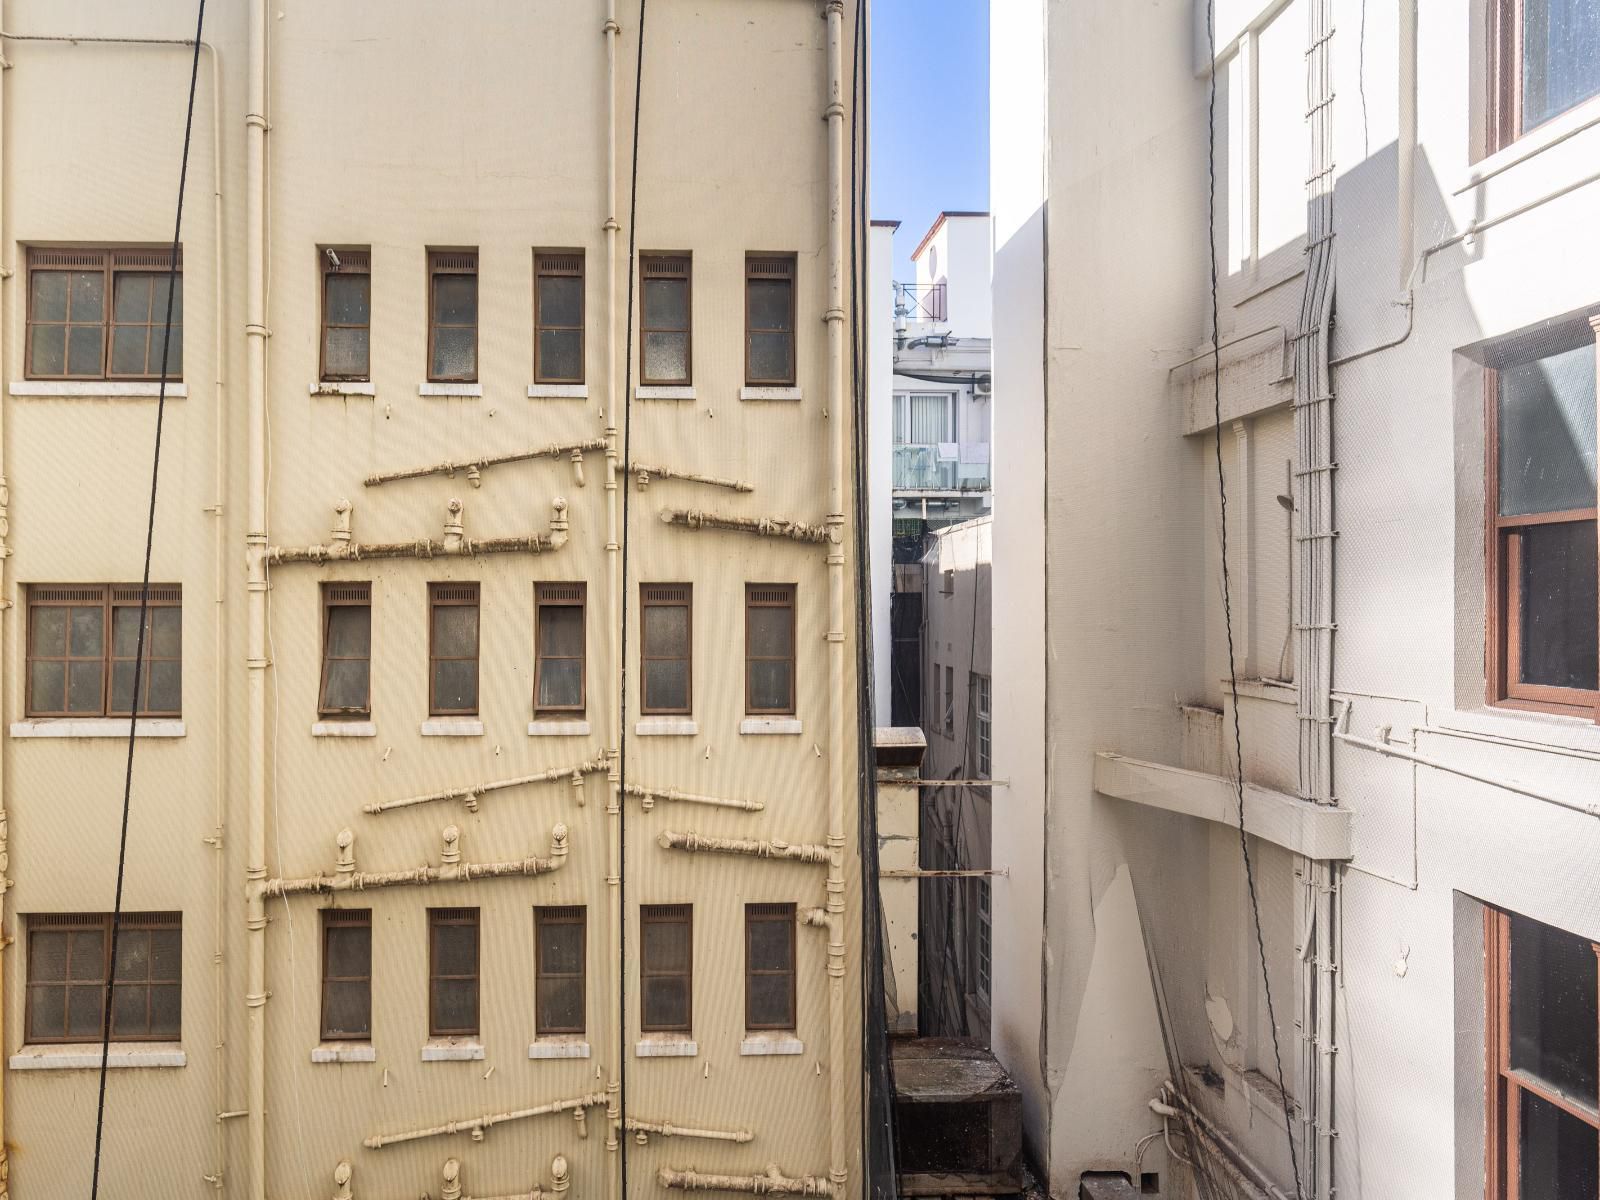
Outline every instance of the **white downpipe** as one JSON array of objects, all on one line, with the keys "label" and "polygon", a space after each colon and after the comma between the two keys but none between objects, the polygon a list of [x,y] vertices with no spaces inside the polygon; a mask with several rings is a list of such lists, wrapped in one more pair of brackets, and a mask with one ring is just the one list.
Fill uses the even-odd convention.
[{"label": "white downpipe", "polygon": [[394,1134],[378,1134],[367,1137],[362,1143],[366,1148],[376,1150],[394,1144],[434,1137],[468,1133],[474,1142],[483,1140],[484,1135],[495,1125],[564,1112],[572,1112],[578,1124],[580,1137],[586,1137],[585,1113],[588,1108],[606,1104],[606,1096],[601,1093],[591,1093],[574,1098],[557,1100],[539,1106],[464,1119]]},{"label": "white downpipe", "polygon": [[[4,750],[0,748],[0,1047],[5,1045],[4,1001],[5,959],[4,923],[6,894],[10,886],[9,871],[8,821],[5,806]],[[0,613],[9,608],[4,569],[11,552],[8,545],[9,529],[9,488],[5,459],[5,406],[0,406]],[[0,246],[10,245],[5,238],[4,203],[6,179],[4,173],[4,80],[10,65],[2,60],[5,47],[0,43]],[[5,1137],[4,1096],[4,1071],[0,1069],[0,1200],[9,1199],[9,1159]],[[5,378],[4,345],[4,284],[15,279],[15,269],[0,262],[0,378]],[[5,659],[6,631],[0,625],[0,679],[5,678]],[[4,695],[0,689],[0,725],[4,722]],[[0,0],[0,29],[4,29],[4,1]]]},{"label": "white downpipe", "polygon": [[779,1194],[811,1196],[841,1195],[826,1179],[813,1176],[786,1177],[775,1164],[769,1164],[763,1173],[744,1175],[704,1174],[691,1169],[660,1168],[657,1173],[658,1182],[666,1189],[697,1191],[709,1190],[763,1194]]}]

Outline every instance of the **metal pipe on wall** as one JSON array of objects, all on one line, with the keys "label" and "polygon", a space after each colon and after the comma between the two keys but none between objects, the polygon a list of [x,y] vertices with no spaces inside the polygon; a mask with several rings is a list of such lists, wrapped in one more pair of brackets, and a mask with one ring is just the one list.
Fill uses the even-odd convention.
[{"label": "metal pipe on wall", "polygon": [[843,535],[833,526],[834,514],[830,513],[823,525],[813,525],[782,518],[764,517],[729,516],[700,510],[664,509],[659,516],[663,523],[693,529],[709,528],[749,533],[810,543],[843,545],[835,539]]},{"label": "metal pipe on wall", "polygon": [[468,1133],[474,1141],[481,1141],[484,1135],[495,1125],[539,1116],[571,1111],[580,1118],[586,1109],[607,1103],[603,1093],[591,1093],[574,1098],[557,1100],[538,1106],[449,1122],[395,1134],[380,1134],[367,1137],[362,1143],[366,1148],[377,1150],[393,1144],[433,1137]]},{"label": "metal pipe on wall", "polygon": [[692,1169],[675,1169],[661,1166],[656,1178],[663,1188],[695,1191],[708,1190],[766,1194],[784,1194],[810,1196],[841,1195],[828,1180],[813,1176],[786,1177],[775,1164],[769,1164],[764,1172],[742,1176],[700,1173]]},{"label": "metal pipe on wall", "polygon": [[448,788],[394,800],[365,804],[362,811],[368,814],[377,815],[387,811],[429,803],[456,800],[462,801],[469,811],[477,811],[479,797],[495,791],[544,782],[570,781],[577,795],[578,805],[583,806],[583,775],[607,771],[609,765],[603,756],[596,759],[518,777],[453,788]]},{"label": "metal pipe on wall", "polygon": [[[831,846],[812,843],[791,843],[774,839],[745,839],[702,835],[692,831],[680,832],[665,829],[655,839],[663,849],[678,849],[689,853],[706,852],[744,855],[767,859],[779,859],[815,864],[832,863]],[[830,886],[833,873],[830,869]]]}]

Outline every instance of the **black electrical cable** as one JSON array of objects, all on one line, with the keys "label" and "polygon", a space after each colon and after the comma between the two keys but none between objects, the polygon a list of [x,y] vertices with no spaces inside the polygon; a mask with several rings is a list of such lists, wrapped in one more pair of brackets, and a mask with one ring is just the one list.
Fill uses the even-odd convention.
[{"label": "black electrical cable", "polygon": [[1220,510],[1221,575],[1235,756],[1234,771],[1238,832],[1257,947],[1275,1067],[1297,1200],[1304,1196],[1293,1123],[1292,1105],[1285,1081],[1257,891],[1246,826],[1241,723],[1238,705],[1237,671],[1231,609],[1231,581],[1228,560],[1227,519],[1227,493],[1222,453],[1222,428],[1219,296],[1219,274],[1215,232],[1216,208],[1216,106],[1217,96],[1215,0],[1207,0],[1206,16],[1209,59],[1207,121],[1208,145],[1207,244],[1209,257],[1215,464]]},{"label": "black electrical cable", "polygon": [[618,1024],[617,1041],[620,1125],[615,1134],[620,1146],[620,1195],[627,1197],[628,1140],[626,1136],[627,1087],[626,906],[626,785],[627,759],[628,557],[630,524],[631,416],[637,204],[646,0],[639,0],[631,158],[628,227],[629,239],[624,391],[622,398],[622,527],[620,543],[620,603],[618,763],[618,813],[619,861],[618,865],[619,913]]},{"label": "black electrical cable", "polygon": [[130,718],[110,942],[110,968],[105,986],[91,1189],[91,1200],[98,1197],[105,1117],[111,1026],[124,887],[134,761],[148,615],[148,606],[165,403],[184,198],[191,141],[205,7],[205,0],[199,0],[193,48],[174,229],[169,263],[161,361],[137,635],[130,705]]}]

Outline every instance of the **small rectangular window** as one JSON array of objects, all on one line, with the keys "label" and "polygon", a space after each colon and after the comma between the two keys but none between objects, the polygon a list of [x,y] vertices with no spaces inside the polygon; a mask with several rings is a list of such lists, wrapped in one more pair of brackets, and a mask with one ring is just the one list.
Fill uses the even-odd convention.
[{"label": "small rectangular window", "polygon": [[[27,713],[34,717],[92,717],[129,715],[132,707],[135,659],[138,647],[141,585],[32,585],[28,587]],[[149,587],[140,688],[140,716],[181,716],[182,666],[182,624],[181,585],[153,584]]]},{"label": "small rectangular window", "polygon": [[1509,145],[1518,138],[1600,92],[1600,6],[1589,0],[1490,0],[1490,151]]},{"label": "small rectangular window", "polygon": [[541,251],[535,253],[535,383],[583,383],[585,374],[585,257],[582,249],[565,251]]},{"label": "small rectangular window", "polygon": [[953,668],[947,665],[943,669],[944,704],[943,715],[943,731],[946,737],[953,737],[955,729],[955,704],[953,686]]},{"label": "small rectangular window", "polygon": [[[27,939],[25,1041],[29,1043],[96,1042],[103,1036],[103,1006],[110,969],[112,914],[51,914],[26,917]],[[123,913],[117,941],[117,963],[112,991],[111,1038],[123,1041],[175,1041],[181,1037],[182,932],[180,913]]]},{"label": "small rectangular window", "polygon": [[642,340],[641,383],[648,385],[687,385],[692,382],[691,259],[686,255],[646,255],[641,258],[641,305],[640,324]]},{"label": "small rectangular window", "polygon": [[536,1036],[584,1033],[585,1028],[586,952],[586,909],[582,906],[535,908],[536,948]]},{"label": "small rectangular window", "polygon": [[746,997],[746,1028],[752,1030],[792,1030],[796,1028],[795,955],[796,910],[793,904],[762,903],[745,905]]},{"label": "small rectangular window", "polygon": [[585,655],[586,583],[540,583],[535,586],[536,612],[535,715],[583,713],[585,706]]},{"label": "small rectangular window", "polygon": [[370,716],[371,586],[368,582],[322,584],[323,614],[323,655],[319,705],[320,714],[326,716]]},{"label": "small rectangular window", "polygon": [[751,385],[792,386],[795,382],[795,275],[796,259],[794,255],[751,255],[746,257],[746,383]]},{"label": "small rectangular window", "polygon": [[478,710],[479,644],[479,584],[475,582],[458,583],[430,583],[429,588],[430,610],[430,714],[436,716],[475,715]]},{"label": "small rectangular window", "polygon": [[350,248],[322,248],[319,255],[323,277],[321,359],[320,378],[325,381],[365,381],[370,379],[371,276],[369,250]]},{"label": "small rectangular window", "polygon": [[[161,378],[165,353],[166,379],[182,379],[182,253],[174,273],[171,249],[63,249],[29,248],[26,347],[26,376],[35,380],[148,380]],[[169,281],[176,286],[171,293],[171,348],[163,345],[168,314]]]},{"label": "small rectangular window", "polygon": [[992,767],[992,738],[991,681],[988,675],[974,675],[976,767],[977,778],[990,779]]},{"label": "small rectangular window", "polygon": [[436,382],[475,382],[478,377],[478,255],[476,250],[430,251],[429,258],[430,298],[429,380]]},{"label": "small rectangular window", "polygon": [[325,1041],[367,1041],[371,1039],[371,909],[326,909],[322,911],[323,934],[321,1036]]},{"label": "small rectangular window", "polygon": [[692,905],[644,905],[641,909],[640,971],[641,975],[641,1030],[648,1032],[690,1032],[692,1027]]},{"label": "small rectangular window", "polygon": [[642,712],[646,714],[685,714],[692,711],[692,590],[690,584],[642,584],[641,589],[642,631],[641,638]]},{"label": "small rectangular window", "polygon": [[479,1028],[479,908],[430,908],[428,912],[430,936],[429,1032],[431,1037],[477,1036]]},{"label": "small rectangular window", "polygon": [[991,886],[989,879],[976,879],[971,882],[975,885],[977,922],[975,953],[975,991],[980,1002],[986,1006],[991,1003],[992,980],[992,929]]},{"label": "small rectangular window", "polygon": [[746,584],[746,711],[751,714],[791,714],[795,712],[795,584]]}]

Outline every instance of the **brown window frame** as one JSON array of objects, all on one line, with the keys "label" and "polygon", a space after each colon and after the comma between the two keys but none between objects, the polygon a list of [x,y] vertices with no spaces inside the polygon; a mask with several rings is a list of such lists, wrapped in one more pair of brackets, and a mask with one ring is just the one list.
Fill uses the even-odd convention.
[{"label": "brown window frame", "polygon": [[[319,1023],[320,1036],[324,1042],[371,1042],[373,1009],[371,991],[371,909],[322,909],[322,948]],[[366,1033],[362,1035],[330,1030],[327,1018],[327,996],[329,983],[362,983],[366,985]],[[336,928],[366,928],[368,937],[369,962],[367,975],[332,975],[329,971],[331,956],[329,951],[330,931]]]},{"label": "brown window frame", "polygon": [[[640,640],[640,710],[642,715],[687,715],[693,712],[693,585],[689,583],[641,583],[640,588],[641,625]],[[644,627],[643,609],[650,607],[683,607],[686,611],[686,643],[683,656],[647,654]],[[647,664],[653,661],[684,662],[686,675],[685,694],[687,704],[680,708],[653,706],[648,703]],[[669,596],[672,589],[681,589],[681,598]]]},{"label": "brown window frame", "polygon": [[[477,581],[439,581],[428,584],[429,607],[428,622],[429,636],[428,681],[429,715],[433,717],[477,716],[481,708],[481,587]],[[476,622],[474,652],[471,658],[437,655],[435,651],[435,609],[442,607],[468,607],[478,608],[478,618]],[[448,661],[470,661],[474,663],[477,676],[474,705],[468,709],[446,709],[439,707],[435,690],[437,678],[436,663]],[[470,599],[463,595],[458,597],[446,594],[452,589],[471,590]]]},{"label": "brown window frame", "polygon": [[[535,657],[533,706],[534,716],[581,715],[586,711],[587,659],[587,629],[586,582],[540,582],[535,584]],[[582,649],[576,660],[579,665],[579,699],[576,705],[543,705],[539,703],[541,674],[546,657],[556,661],[571,661],[570,656],[546,655],[543,648],[542,629],[543,612],[546,607],[557,608],[577,607],[580,615]]]},{"label": "brown window frame", "polygon": [[[25,916],[28,950],[24,981],[25,998],[23,1027],[25,1044],[38,1045],[53,1044],[60,1045],[99,1042],[103,1033],[105,1016],[115,986],[140,986],[146,991],[146,1031],[142,1033],[113,1030],[114,1041],[168,1043],[182,1040],[182,914],[177,912],[121,913],[120,928],[122,933],[139,930],[177,930],[179,938],[179,975],[173,979],[148,976],[141,980],[127,980],[110,988],[112,970],[111,953],[113,913],[30,914]],[[81,931],[98,928],[102,936],[100,973],[96,979],[73,980],[69,965],[66,979],[59,981],[36,981],[32,975],[34,959],[33,939],[37,933]],[[33,1005],[36,990],[58,986],[69,992],[72,987],[91,987],[100,993],[99,1021],[92,1039],[69,1034],[62,1036],[36,1036],[33,1027]],[[149,1032],[149,989],[153,986],[175,986],[178,990],[178,1031],[171,1034]],[[149,969],[155,968],[152,955]]]},{"label": "brown window frame", "polygon": [[[584,905],[535,907],[535,1037],[582,1035],[586,1031],[587,997],[587,911]],[[552,925],[577,926],[579,933],[579,970],[575,973],[548,972],[544,969],[543,942],[545,928]],[[578,1024],[572,1027],[559,1027],[545,1024],[542,991],[546,979],[574,980],[579,981]]]},{"label": "brown window frame", "polygon": [[[92,719],[131,716],[131,711],[111,708],[111,688],[116,664],[133,661],[131,656],[114,655],[114,630],[116,610],[139,607],[141,584],[27,584],[28,627],[25,633],[25,713],[31,719]],[[97,711],[54,711],[34,707],[32,666],[35,661],[84,662],[96,661],[93,656],[72,657],[69,626],[66,656],[34,655],[32,634],[35,608],[100,608],[102,612],[101,680],[100,701]],[[151,637],[145,641],[145,668],[140,673],[140,686],[148,700],[152,663],[178,662],[180,677],[178,710],[139,709],[140,717],[171,718],[182,717],[182,588],[180,584],[150,584],[148,604],[152,624],[155,608],[173,607],[180,610],[179,656],[155,656]],[[70,665],[63,700],[70,703]]]},{"label": "brown window frame", "polygon": [[[536,250],[534,278],[534,381],[538,384],[581,384],[585,382],[587,345],[586,324],[587,285],[586,274],[586,251],[582,248]],[[542,321],[540,287],[546,277],[576,278],[579,283],[579,325],[547,325]],[[540,353],[540,333],[547,330],[579,333],[578,373],[576,377],[558,377],[545,372]]]},{"label": "brown window frame", "polygon": [[[371,716],[371,582],[323,582],[321,586],[321,600],[323,609],[321,671],[318,694],[318,711],[320,716],[335,719],[356,719]],[[330,654],[330,642],[332,611],[336,608],[357,607],[367,609],[369,628],[369,653],[365,656],[339,656],[337,660]],[[366,704],[359,708],[330,707],[327,700],[329,666],[332,661],[367,661],[368,669]]]},{"label": "brown window frame", "polygon": [[[1511,916],[1502,910],[1484,906],[1485,965],[1485,1112],[1486,1200],[1515,1200],[1519,1193],[1521,1092],[1526,1091],[1600,1131],[1600,1113],[1568,1098],[1530,1074],[1510,1066]],[[1600,973],[1600,943],[1590,942],[1596,956],[1596,970]]]},{"label": "brown window frame", "polygon": [[[158,381],[162,377],[159,369],[143,373],[123,374],[111,372],[112,351],[117,325],[146,327],[146,364],[149,368],[149,330],[165,327],[165,311],[158,322],[153,311],[148,322],[120,322],[115,321],[116,281],[118,274],[155,275],[173,274],[181,298],[183,271],[182,252],[180,248],[174,273],[171,246],[103,248],[28,247],[24,363],[27,380],[84,382],[105,381]],[[33,276],[39,272],[91,273],[98,271],[103,275],[101,316],[97,322],[71,321],[69,285],[68,320],[60,322],[37,322],[33,310]],[[89,326],[96,323],[101,329],[99,370],[93,374],[48,374],[35,372],[33,361],[34,329],[39,325]],[[179,314],[172,327],[182,336],[181,300],[173,306]],[[166,374],[168,383],[183,380],[181,359],[178,371]],[[63,369],[69,364],[70,345],[64,347]]]},{"label": "brown window frame", "polygon": [[[1499,368],[1484,368],[1485,488],[1484,492],[1486,612],[1485,653],[1488,704],[1492,706],[1581,717],[1600,722],[1600,691],[1518,682],[1520,671],[1521,552],[1523,531],[1536,525],[1569,523],[1600,518],[1600,503],[1583,508],[1507,516],[1499,516]],[[1589,319],[1596,337],[1597,371],[1596,405],[1600,405],[1600,314]]]},{"label": "brown window frame", "polygon": [[[746,903],[745,911],[745,1029],[752,1031],[792,1031],[797,1028],[796,959],[797,925],[796,906],[792,903]],[[752,1020],[752,992],[755,977],[788,976],[788,1020],[781,1022],[759,1022]],[[787,927],[789,952],[787,970],[753,968],[752,946],[755,926],[760,924],[781,924]]]},{"label": "brown window frame", "polygon": [[[428,1025],[430,1038],[474,1038],[480,1035],[482,1006],[481,982],[482,946],[481,910],[475,907],[428,908],[428,941],[429,963],[428,988]],[[474,986],[474,1012],[471,1027],[445,1029],[439,1025],[434,1005],[434,983],[440,980],[462,980],[471,979]],[[473,971],[468,975],[443,975],[438,972],[436,931],[442,927],[470,926],[476,931],[474,942],[475,953]]]},{"label": "brown window frame", "polygon": [[[797,255],[792,253],[749,252],[745,261],[745,307],[744,372],[746,386],[793,387],[797,380]],[[751,282],[781,279],[789,284],[788,324],[785,330],[766,329],[757,331],[752,325],[751,306]],[[753,376],[751,368],[751,345],[753,334],[758,333],[786,333],[789,341],[789,371],[785,377],[761,378]]]},{"label": "brown window frame", "polygon": [[[640,1032],[691,1033],[693,1025],[694,935],[693,904],[646,904],[640,908]],[[686,968],[682,971],[652,970],[647,965],[645,926],[653,924],[673,924],[682,923],[686,930]],[[685,1019],[682,1024],[671,1024],[650,1020],[646,1005],[645,979],[658,978],[684,978],[686,982]]]},{"label": "brown window frame", "polygon": [[[428,382],[474,383],[479,381],[481,362],[481,291],[479,287],[479,254],[476,248],[466,249],[433,249],[428,252],[427,320],[428,324],[427,373]],[[474,282],[476,318],[471,327],[473,331],[473,369],[469,374],[453,375],[439,375],[434,373],[437,330],[442,327],[435,321],[435,290],[437,278],[443,275],[471,275]],[[443,328],[467,328],[462,325],[448,325]]]},{"label": "brown window frame", "polygon": [[[371,378],[371,248],[321,247],[319,251],[322,273],[319,349],[319,380],[326,382],[369,382]],[[335,276],[366,276],[368,281],[368,321],[365,325],[334,323],[329,318],[328,281]],[[326,353],[329,331],[341,329],[365,329],[368,333],[368,359],[366,372],[357,374],[334,373],[328,370]],[[327,257],[330,249],[338,256],[339,265],[335,266]]]},{"label": "brown window frame", "polygon": [[[639,355],[640,384],[647,386],[693,386],[693,260],[689,253],[654,252],[640,255],[640,284],[639,317],[640,326]],[[650,326],[645,323],[644,281],[651,278],[683,279],[685,286],[685,323],[682,329]],[[648,334],[654,332],[685,334],[685,375],[681,378],[656,378],[648,374],[645,346]]]},{"label": "brown window frame", "polygon": [[[1573,110],[1568,108],[1527,129],[1521,128],[1523,119],[1524,48],[1523,39],[1527,0],[1485,0],[1485,28],[1487,33],[1486,92],[1486,156],[1506,147]],[[1579,103],[1587,103],[1597,92]]]},{"label": "brown window frame", "polygon": [[[797,609],[795,584],[746,583],[745,590],[745,705],[747,715],[793,715],[796,711],[797,673]],[[787,655],[779,657],[753,655],[749,611],[754,608],[783,608],[789,611],[789,645]],[[788,701],[785,706],[773,708],[757,708],[753,702],[752,669],[756,662],[787,662],[789,667]]]}]

